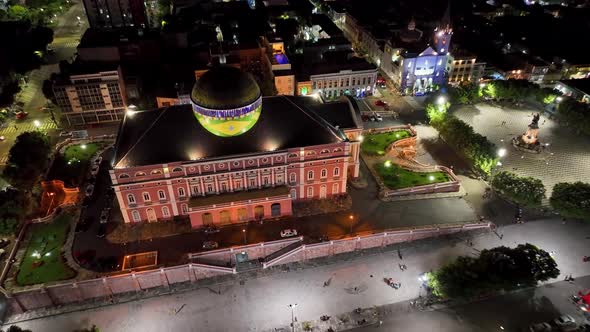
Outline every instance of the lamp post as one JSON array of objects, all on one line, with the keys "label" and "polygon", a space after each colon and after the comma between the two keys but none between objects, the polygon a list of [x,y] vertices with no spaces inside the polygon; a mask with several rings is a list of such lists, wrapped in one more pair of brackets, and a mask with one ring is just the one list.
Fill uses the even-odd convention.
[{"label": "lamp post", "polygon": [[244,244],[247,244],[246,231],[246,229],[242,229],[243,237]]},{"label": "lamp post", "polygon": [[50,204],[46,213],[46,215],[48,215],[52,205],[53,201],[55,197],[55,193],[53,192],[47,194],[52,197],[50,203]]},{"label": "lamp post", "polygon": [[294,303],[296,304],[290,304],[287,306],[291,308],[291,314],[292,314],[291,316],[292,320],[291,324],[292,330],[293,332],[295,331],[294,324],[295,319],[294,318],[294,308],[298,306],[298,304]]},{"label": "lamp post", "polygon": [[352,236],[352,229],[354,220],[354,216],[352,213],[350,216],[349,214],[350,226],[350,233]]}]

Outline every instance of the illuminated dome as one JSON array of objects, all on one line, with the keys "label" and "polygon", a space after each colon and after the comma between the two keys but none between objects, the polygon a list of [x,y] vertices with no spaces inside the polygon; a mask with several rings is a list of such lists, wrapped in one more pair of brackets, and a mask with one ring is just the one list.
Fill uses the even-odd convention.
[{"label": "illuminated dome", "polygon": [[203,127],[213,134],[223,137],[237,136],[252,128],[260,116],[262,101],[260,89],[252,76],[236,68],[228,66],[220,66],[207,71],[195,84],[191,94],[191,98],[196,118]]}]

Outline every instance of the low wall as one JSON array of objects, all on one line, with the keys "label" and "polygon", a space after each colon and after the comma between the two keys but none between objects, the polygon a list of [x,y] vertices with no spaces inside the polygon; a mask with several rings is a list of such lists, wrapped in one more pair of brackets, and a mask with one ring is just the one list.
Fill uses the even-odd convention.
[{"label": "low wall", "polygon": [[[441,171],[447,174],[452,181],[442,183],[438,183],[399,189],[387,189],[383,186],[381,193],[381,197],[386,198],[405,196],[423,194],[444,193],[455,192],[459,192],[461,187],[459,178],[454,173],[452,170],[444,166],[433,166],[432,169],[425,169],[424,172]],[[409,169],[415,172],[420,172],[420,170],[414,169]]]},{"label": "low wall", "polygon": [[[172,285],[182,283],[191,283],[198,280],[237,273],[235,268],[201,263],[191,263],[183,265],[122,274],[76,282],[66,282],[61,284],[6,294],[9,308],[9,314],[19,314],[29,310],[75,303],[91,300],[109,299],[113,296],[139,292],[154,288],[168,288]],[[391,230],[373,234],[365,234],[354,237],[306,245],[302,244],[264,263],[263,268],[295,262],[304,261],[316,258],[327,257],[377,247],[383,247],[394,244],[479,229],[490,229],[494,224],[486,223],[432,226],[408,229]],[[234,253],[245,251],[258,255],[258,257],[248,257],[254,259],[262,257],[262,253],[270,253],[302,240],[301,237],[283,240],[189,255],[191,259],[199,261],[206,260],[230,260]]]},{"label": "low wall", "polygon": [[411,136],[416,136],[417,134],[416,130],[409,124],[407,125],[403,125],[393,126],[378,128],[372,128],[363,130],[363,135],[374,134],[388,132],[399,130],[408,130],[413,135]]}]

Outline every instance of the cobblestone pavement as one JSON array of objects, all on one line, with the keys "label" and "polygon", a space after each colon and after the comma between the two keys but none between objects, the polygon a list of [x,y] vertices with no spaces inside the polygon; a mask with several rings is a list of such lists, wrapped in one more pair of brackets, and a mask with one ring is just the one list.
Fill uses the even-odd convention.
[{"label": "cobblestone pavement", "polygon": [[[518,110],[500,108],[485,104],[479,104],[474,106],[465,106],[454,111],[457,116],[474,127],[475,131],[485,136],[500,148],[506,148],[508,152],[502,160],[502,166],[497,169],[510,171],[522,176],[530,176],[542,180],[547,189],[547,197],[551,196],[553,186],[559,182],[588,181],[590,170],[590,138],[577,135],[572,131],[562,127],[555,122],[542,115],[539,124],[540,128],[538,137],[541,142],[550,144],[541,154],[534,154],[517,151],[511,144],[512,138],[525,132],[532,119],[532,113],[538,112],[532,109]],[[502,125],[503,120],[507,122]]]},{"label": "cobblestone pavement", "polygon": [[[421,290],[418,274],[436,268],[459,255],[475,255],[482,249],[502,245],[513,246],[519,243],[530,242],[552,253],[557,261],[562,274],[556,281],[561,281],[566,273],[578,277],[590,274],[590,263],[582,264],[582,256],[588,254],[590,224],[571,222],[564,224],[554,219],[501,227],[498,231],[502,239],[494,232],[481,233],[473,238],[471,247],[464,235],[435,239],[413,243],[401,248],[399,256],[395,246],[388,251],[371,254],[351,255],[337,261],[322,265],[307,263],[307,268],[267,274],[257,277],[240,276],[232,281],[183,293],[165,295],[129,303],[119,304],[28,321],[17,325],[36,331],[69,331],[95,324],[105,331],[269,331],[282,327],[286,332],[291,319],[289,304],[298,304],[294,313],[299,322],[318,319],[322,314],[333,316],[352,311],[357,307],[368,308],[406,301],[417,297]],[[401,282],[402,287],[395,291],[383,282],[387,276]],[[399,269],[400,262],[407,266],[406,272]],[[329,287],[323,287],[324,282],[329,280]]]}]

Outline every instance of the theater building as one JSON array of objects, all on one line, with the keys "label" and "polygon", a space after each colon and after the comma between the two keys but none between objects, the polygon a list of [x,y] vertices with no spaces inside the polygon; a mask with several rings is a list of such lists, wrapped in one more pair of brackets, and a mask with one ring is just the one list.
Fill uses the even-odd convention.
[{"label": "theater building", "polygon": [[262,97],[258,86],[251,76],[233,67],[221,66],[209,70],[195,84],[190,97],[190,104],[172,106],[149,111],[127,113],[120,127],[110,174],[114,190],[125,222],[152,222],[171,219],[176,216],[188,216],[193,227],[214,224],[226,224],[291,215],[293,200],[322,199],[345,194],[348,177],[357,177],[359,170],[359,137],[362,129],[355,101],[347,97],[333,103],[322,103],[318,98],[286,96]]}]

